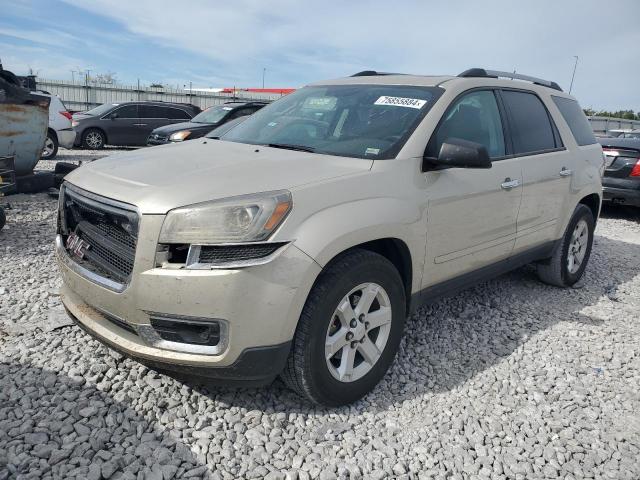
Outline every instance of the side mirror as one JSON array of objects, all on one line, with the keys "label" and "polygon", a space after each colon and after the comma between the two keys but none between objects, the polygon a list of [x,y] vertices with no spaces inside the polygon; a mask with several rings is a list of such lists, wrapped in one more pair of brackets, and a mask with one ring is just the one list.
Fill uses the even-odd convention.
[{"label": "side mirror", "polygon": [[423,170],[427,170],[429,165],[435,166],[435,169],[451,168],[451,167],[462,168],[473,168],[486,169],[491,168],[492,164],[485,145],[457,138],[449,137],[442,145],[437,159],[430,158],[426,158],[423,166]]}]

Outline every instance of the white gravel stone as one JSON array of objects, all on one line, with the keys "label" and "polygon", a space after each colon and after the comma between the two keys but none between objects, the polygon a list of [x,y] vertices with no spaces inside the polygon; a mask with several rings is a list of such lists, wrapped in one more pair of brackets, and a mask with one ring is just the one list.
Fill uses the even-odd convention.
[{"label": "white gravel stone", "polygon": [[[378,387],[361,402],[334,410],[310,406],[279,383],[253,390],[197,387],[157,373],[102,346],[73,325],[46,331],[45,320],[60,307],[57,295],[60,281],[53,254],[56,201],[44,194],[9,196],[8,228],[0,232],[0,478],[4,478],[218,479],[255,478],[431,478],[468,479],[606,478],[638,480],[640,472],[640,212],[607,208],[598,224],[593,254],[583,282],[576,288],[564,290],[540,284],[529,266],[420,309],[406,324],[405,335],[395,363]],[[89,152],[62,152],[58,160],[93,158]]]}]

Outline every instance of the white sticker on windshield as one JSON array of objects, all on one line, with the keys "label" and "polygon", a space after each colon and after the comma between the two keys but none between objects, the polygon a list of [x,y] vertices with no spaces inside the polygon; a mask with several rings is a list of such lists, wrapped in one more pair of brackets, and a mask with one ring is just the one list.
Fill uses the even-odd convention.
[{"label": "white sticker on windshield", "polygon": [[231,110],[234,108],[230,107],[223,107],[223,110]]},{"label": "white sticker on windshield", "polygon": [[378,148],[372,148],[370,147],[365,150],[365,155],[378,155],[380,151],[380,149]]},{"label": "white sticker on windshield", "polygon": [[386,105],[406,107],[410,108],[421,109],[427,102],[426,100],[410,98],[399,97],[381,96],[373,103],[376,105]]}]

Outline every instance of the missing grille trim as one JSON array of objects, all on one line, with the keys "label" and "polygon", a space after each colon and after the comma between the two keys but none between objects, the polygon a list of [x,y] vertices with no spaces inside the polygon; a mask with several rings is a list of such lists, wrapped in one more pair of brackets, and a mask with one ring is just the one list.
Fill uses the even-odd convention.
[{"label": "missing grille trim", "polygon": [[191,245],[187,256],[186,267],[192,269],[233,268],[240,268],[264,264],[271,261],[290,244],[287,242],[256,242],[254,243],[230,244],[208,245]]},{"label": "missing grille trim", "polygon": [[90,193],[65,183],[61,189],[60,200],[60,220],[59,231],[64,246],[69,235],[73,233],[90,245],[82,257],[74,256],[65,248],[70,260],[90,274],[84,274],[87,278],[102,284],[96,277],[102,278],[109,284],[115,282],[118,286],[117,291],[122,291],[130,280],[134,265],[139,221],[139,215],[135,207]]}]

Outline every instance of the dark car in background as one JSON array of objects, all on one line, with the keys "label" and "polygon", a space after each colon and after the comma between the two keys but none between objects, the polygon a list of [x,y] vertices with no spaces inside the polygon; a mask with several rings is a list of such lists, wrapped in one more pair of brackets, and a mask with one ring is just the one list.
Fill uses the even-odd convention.
[{"label": "dark car in background", "polygon": [[640,138],[603,138],[597,138],[602,146],[605,157],[605,172],[602,180],[603,190],[603,200],[617,204],[640,207]]},{"label": "dark car in background", "polygon": [[152,131],[147,141],[149,146],[195,139],[202,137],[214,129],[222,125],[235,119],[248,116],[265,106],[268,102],[256,102],[228,102],[224,104],[211,107],[198,114],[194,118],[187,122],[178,123],[160,127]]},{"label": "dark car in background", "polygon": [[151,131],[159,127],[190,120],[201,112],[200,108],[190,104],[146,101],[104,104],[85,112],[77,113],[73,115],[72,125],[76,133],[75,145],[90,149],[100,149],[106,145],[129,146],[144,146]]}]

